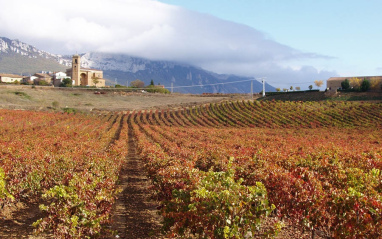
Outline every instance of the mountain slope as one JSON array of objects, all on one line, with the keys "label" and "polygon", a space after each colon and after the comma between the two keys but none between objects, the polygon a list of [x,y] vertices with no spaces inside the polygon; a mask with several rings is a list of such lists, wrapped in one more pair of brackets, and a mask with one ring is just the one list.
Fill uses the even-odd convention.
[{"label": "mountain slope", "polygon": [[42,71],[62,71],[66,69],[69,65],[71,61],[66,60],[60,55],[55,55],[38,49],[32,46],[22,42],[18,40],[12,40],[4,37],[0,37],[0,72],[9,73],[22,74],[26,75],[31,74]]},{"label": "mountain slope", "polygon": [[[152,79],[155,84],[161,84],[166,86],[170,90],[173,84],[173,92],[190,93],[201,93],[205,92],[214,93],[250,93],[251,87],[251,80],[254,78],[231,75],[222,75],[207,71],[203,69],[186,64],[164,61],[154,61],[141,58],[116,54],[96,53],[87,53],[81,56],[81,62],[84,67],[100,69],[104,71],[104,77],[109,79],[118,84],[125,85],[134,80],[139,79],[149,84]],[[253,81],[253,88],[254,92],[258,92],[262,91],[262,84],[257,81]],[[275,91],[274,87],[266,84],[266,91]]]}]

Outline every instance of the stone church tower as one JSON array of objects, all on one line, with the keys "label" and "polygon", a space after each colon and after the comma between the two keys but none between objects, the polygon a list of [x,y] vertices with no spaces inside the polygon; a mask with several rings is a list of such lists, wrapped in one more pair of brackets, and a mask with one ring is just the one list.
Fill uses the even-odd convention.
[{"label": "stone church tower", "polygon": [[71,78],[72,76],[73,85],[77,85],[76,86],[80,85],[80,67],[81,69],[80,60],[80,56],[76,54],[76,55],[73,56],[72,61],[72,73]]},{"label": "stone church tower", "polygon": [[93,87],[91,86],[100,87],[105,87],[105,79],[103,79],[103,71],[101,70],[85,68],[81,68],[80,60],[80,56],[76,54],[72,58],[72,68],[70,68],[66,70],[66,74],[71,77],[73,86],[88,86]]}]

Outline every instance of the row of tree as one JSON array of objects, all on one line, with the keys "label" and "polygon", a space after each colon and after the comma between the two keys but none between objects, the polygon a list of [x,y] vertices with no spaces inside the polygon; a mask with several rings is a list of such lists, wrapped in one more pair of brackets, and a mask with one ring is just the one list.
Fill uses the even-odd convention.
[{"label": "row of tree", "polygon": [[119,88],[129,88],[138,89],[152,93],[170,93],[170,91],[166,89],[158,83],[158,85],[155,85],[153,80],[151,78],[151,81],[149,85],[145,86],[145,83],[141,80],[137,79],[131,82],[130,81],[130,86],[128,87],[120,85],[117,85],[114,87]]},{"label": "row of tree", "polygon": [[378,80],[371,80],[364,78],[363,80],[359,78],[353,78],[350,80],[346,79],[342,82],[341,83],[341,88],[344,90],[361,91],[365,92],[369,90],[370,89],[375,89],[377,88],[379,84]]},{"label": "row of tree", "polygon": [[[285,92],[292,91],[296,90],[294,91],[299,91],[302,89],[298,86],[294,88],[293,86],[289,86],[291,87],[289,89],[285,88],[283,88],[284,93]],[[314,81],[315,85],[319,88],[324,84],[323,80],[318,80]],[[313,89],[313,85],[309,85],[309,90],[312,90]],[[276,88],[276,91],[279,92],[281,91],[281,88]]]}]

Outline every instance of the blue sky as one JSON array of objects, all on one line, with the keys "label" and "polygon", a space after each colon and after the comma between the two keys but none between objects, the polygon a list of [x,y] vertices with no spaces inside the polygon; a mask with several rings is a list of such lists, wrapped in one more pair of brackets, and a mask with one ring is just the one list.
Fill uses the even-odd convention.
[{"label": "blue sky", "polygon": [[[21,40],[38,48],[56,54],[70,54],[92,52],[100,52],[131,55],[155,60],[174,61],[194,65],[213,72],[224,74],[233,74],[257,78],[264,77],[273,86],[282,88],[299,87],[306,89],[316,80],[326,80],[333,76],[353,76],[382,75],[381,45],[382,33],[382,0],[209,0],[56,0],[53,5],[50,0],[13,0],[3,2],[0,11],[0,36]],[[45,14],[30,14],[43,11]]]},{"label": "blue sky", "polygon": [[212,15],[227,20],[247,25],[263,32],[271,38],[278,42],[306,52],[311,52],[332,57],[334,59],[315,62],[315,66],[321,69],[334,70],[341,76],[354,75],[382,75],[382,61],[381,57],[382,49],[382,1],[378,0],[262,0],[166,0],[159,0],[162,2],[183,7],[192,10]]}]

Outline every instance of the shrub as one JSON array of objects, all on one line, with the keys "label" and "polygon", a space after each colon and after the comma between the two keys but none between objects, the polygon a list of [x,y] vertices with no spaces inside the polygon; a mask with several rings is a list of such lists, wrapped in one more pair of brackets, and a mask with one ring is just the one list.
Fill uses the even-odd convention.
[{"label": "shrub", "polygon": [[159,87],[153,85],[149,85],[146,89],[147,92],[154,93],[162,93],[167,94],[171,92],[167,89]]},{"label": "shrub", "polygon": [[70,114],[71,113],[75,113],[73,114],[77,113],[77,110],[73,108],[70,108],[66,107],[61,109],[66,113]]},{"label": "shrub", "polygon": [[71,87],[72,85],[72,80],[69,78],[65,78],[64,80],[63,78],[61,85],[60,83],[60,87]]},{"label": "shrub", "polygon": [[58,108],[59,106],[59,102],[55,101],[52,102],[52,107],[54,108]]},{"label": "shrub", "polygon": [[[190,192],[183,189],[175,189],[173,192],[173,198],[169,204],[165,221],[165,227],[176,229],[175,233],[182,235],[188,233],[198,235],[202,238],[243,238],[257,234],[261,226],[261,220],[267,216],[275,209],[274,205],[269,205],[267,197],[267,192],[265,187],[261,182],[257,182],[255,186],[249,186],[243,185],[243,179],[235,180],[235,173],[230,162],[228,171],[216,172],[211,169],[207,172],[199,171],[201,178],[195,189]],[[272,229],[267,234],[269,235],[276,235],[281,228],[281,223],[276,223]]]},{"label": "shrub", "polygon": [[342,82],[341,83],[341,88],[345,90],[348,90],[350,87],[350,83],[348,79],[346,79]]},{"label": "shrub", "polygon": [[40,80],[38,84],[42,86],[46,86],[50,84],[48,82],[44,80]]},{"label": "shrub", "polygon": [[365,78],[361,85],[360,90],[361,88],[361,91],[365,92],[369,90],[370,88],[370,81],[366,79]]}]

